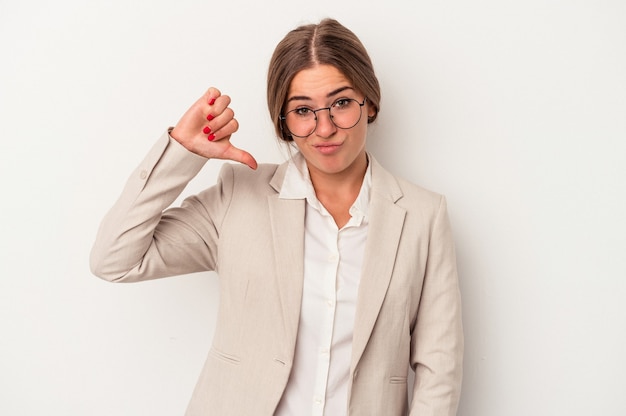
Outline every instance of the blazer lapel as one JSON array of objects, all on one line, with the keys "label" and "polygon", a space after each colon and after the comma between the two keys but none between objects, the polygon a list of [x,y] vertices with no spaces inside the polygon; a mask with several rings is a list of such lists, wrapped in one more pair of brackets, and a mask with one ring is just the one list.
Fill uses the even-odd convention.
[{"label": "blazer lapel", "polygon": [[277,284],[279,290],[282,313],[282,321],[286,337],[285,354],[283,358],[291,360],[295,346],[301,309],[304,269],[304,237],[305,199],[282,199],[278,198],[287,165],[283,163],[277,170],[270,184],[278,193],[268,197],[272,236],[271,240],[273,245]]},{"label": "blazer lapel", "polygon": [[359,361],[368,342],[388,288],[396,258],[396,254],[403,227],[406,211],[394,203],[403,195],[395,178],[378,164],[370,154],[370,160],[372,164],[372,189],[369,213],[369,228],[362,273],[357,301],[355,327],[354,325],[351,367],[351,374]]}]

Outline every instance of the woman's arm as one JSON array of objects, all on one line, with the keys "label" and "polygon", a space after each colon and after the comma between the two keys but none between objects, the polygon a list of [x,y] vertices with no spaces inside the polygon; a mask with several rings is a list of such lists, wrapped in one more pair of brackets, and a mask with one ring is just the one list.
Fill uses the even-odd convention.
[{"label": "woman's arm", "polygon": [[410,415],[421,416],[452,416],[456,415],[461,390],[463,355],[463,335],[461,315],[461,304],[454,245],[447,212],[445,199],[442,197],[437,215],[432,227],[427,264],[416,323],[412,333],[411,348],[411,364],[415,371],[415,382]]},{"label": "woman's arm", "polygon": [[97,235],[90,257],[90,266],[93,274],[110,281],[135,281],[213,269],[217,234],[213,220],[221,215],[222,200],[231,194],[224,192],[222,180],[208,191],[209,203],[204,205],[194,198],[188,198],[180,208],[166,210],[209,158],[229,159],[244,163],[256,169],[256,162],[250,154],[230,144],[230,137],[239,127],[229,106],[231,99],[212,87],[187,111],[178,124],[160,139],[129,179],[119,199],[104,218]]},{"label": "woman's arm", "polygon": [[[185,272],[170,258],[174,255],[163,242],[168,241],[177,241],[181,244],[190,245],[199,238],[192,228],[180,226],[178,230],[170,229],[167,235],[157,230],[163,217],[163,212],[179,195],[187,184],[200,170],[207,160],[188,151],[165,133],[130,177],[120,197],[106,215],[101,223],[90,257],[90,268],[95,275],[109,281],[132,281],[155,278]],[[177,221],[181,224],[187,222],[183,216]]]}]

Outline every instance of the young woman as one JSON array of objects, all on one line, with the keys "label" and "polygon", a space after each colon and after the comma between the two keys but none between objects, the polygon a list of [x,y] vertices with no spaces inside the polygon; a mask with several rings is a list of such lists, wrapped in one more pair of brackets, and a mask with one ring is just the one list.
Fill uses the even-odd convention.
[{"label": "young woman", "polygon": [[[318,24],[302,26],[288,33],[276,48],[269,67],[267,96],[269,109],[278,137],[296,150],[288,162],[280,165],[258,164],[250,154],[230,143],[238,124],[230,107],[230,98],[211,87],[157,143],[131,177],[118,201],[103,220],[91,256],[92,273],[112,282],[131,282],[202,271],[216,271],[221,281],[218,320],[213,342],[187,411],[187,415],[420,415],[455,415],[460,393],[463,343],[460,300],[453,243],[443,197],[390,175],[366,150],[367,128],[379,112],[380,90],[369,56],[357,36],[336,21],[327,18]],[[180,207],[167,208],[209,159],[226,159],[247,165],[225,164],[215,186],[185,200]],[[410,367],[416,374],[410,404],[407,381]]]}]

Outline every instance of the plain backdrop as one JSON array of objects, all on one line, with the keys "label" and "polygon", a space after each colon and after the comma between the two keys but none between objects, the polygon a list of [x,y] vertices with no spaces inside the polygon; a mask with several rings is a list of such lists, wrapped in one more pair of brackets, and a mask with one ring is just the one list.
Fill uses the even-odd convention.
[{"label": "plain backdrop", "polygon": [[[241,127],[233,140],[264,162],[281,162],[285,156],[274,137],[265,102],[265,71],[274,46],[290,28],[331,16],[352,29],[368,48],[383,88],[380,118],[370,130],[368,149],[392,172],[447,196],[457,246],[466,338],[465,374],[460,416],[626,415],[626,190],[626,2],[618,0],[329,1],[158,1],[0,0],[0,193],[0,415],[181,416],[212,340],[217,301],[215,275],[204,273],[130,285],[112,285],[90,275],[87,257],[101,218],[116,199],[131,172],[153,143],[211,85],[230,95]],[[213,184],[221,162],[210,162],[185,191],[185,196]]]}]

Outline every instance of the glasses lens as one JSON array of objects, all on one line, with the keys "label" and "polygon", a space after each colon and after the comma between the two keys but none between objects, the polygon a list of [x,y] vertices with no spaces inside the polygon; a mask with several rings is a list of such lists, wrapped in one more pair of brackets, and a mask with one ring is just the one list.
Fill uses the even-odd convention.
[{"label": "glasses lens", "polygon": [[313,110],[306,108],[298,108],[287,113],[285,117],[286,126],[290,133],[298,137],[305,137],[313,133],[316,127],[316,115]]},{"label": "glasses lens", "polygon": [[331,105],[330,114],[333,122],[338,128],[347,129],[354,127],[360,119],[361,113],[361,107],[357,101],[353,99],[340,99]]}]

